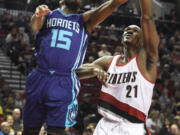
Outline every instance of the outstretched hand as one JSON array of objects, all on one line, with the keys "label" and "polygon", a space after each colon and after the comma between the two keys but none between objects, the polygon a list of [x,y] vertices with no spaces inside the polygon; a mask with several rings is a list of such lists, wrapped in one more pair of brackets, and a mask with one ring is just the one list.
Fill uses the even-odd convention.
[{"label": "outstretched hand", "polygon": [[94,71],[94,73],[97,77],[100,82],[107,88],[108,87],[106,83],[106,82],[108,78],[108,73],[101,69],[97,68],[95,68]]},{"label": "outstretched hand", "polygon": [[35,13],[37,17],[41,17],[46,15],[51,11],[48,7],[47,5],[41,5],[37,7]]}]

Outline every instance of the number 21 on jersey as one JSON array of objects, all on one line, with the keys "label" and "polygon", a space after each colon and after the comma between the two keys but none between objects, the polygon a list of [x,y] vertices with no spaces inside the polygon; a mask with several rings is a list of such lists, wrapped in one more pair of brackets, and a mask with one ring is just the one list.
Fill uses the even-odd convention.
[{"label": "number 21 on jersey", "polygon": [[[127,91],[126,98],[131,98],[133,97],[137,98],[138,94],[138,86],[136,84],[133,88],[131,85],[129,85],[126,87]],[[132,93],[134,93],[134,97],[132,94]],[[133,91],[134,88],[134,92]]]},{"label": "number 21 on jersey", "polygon": [[49,46],[53,47],[60,48],[67,50],[70,50],[71,44],[71,38],[73,35],[73,33],[69,31],[54,29],[52,29],[52,36],[51,45]]}]

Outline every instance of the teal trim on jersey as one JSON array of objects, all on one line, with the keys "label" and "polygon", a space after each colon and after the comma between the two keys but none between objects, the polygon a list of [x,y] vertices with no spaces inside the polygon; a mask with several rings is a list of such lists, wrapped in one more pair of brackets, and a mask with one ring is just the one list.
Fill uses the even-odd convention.
[{"label": "teal trim on jersey", "polygon": [[[85,56],[87,49],[87,45],[86,47],[83,54],[82,53],[82,58],[80,64],[81,66],[83,64]],[[85,35],[85,37],[84,46],[86,44],[88,36],[87,32]],[[87,35],[87,39],[86,37]],[[78,65],[79,65],[79,64],[78,63]]]},{"label": "teal trim on jersey", "polygon": [[50,74],[52,75],[56,72],[54,70],[49,70]]},{"label": "teal trim on jersey", "polygon": [[78,14],[65,14],[59,7],[58,10],[63,16],[67,17],[75,15],[80,15]]},{"label": "teal trim on jersey", "polygon": [[[69,118],[75,114],[72,113],[74,108],[76,109],[76,107],[73,106],[76,106],[78,104],[77,101],[75,93],[75,80],[76,78],[74,76],[75,69],[78,64],[79,59],[82,49],[82,48],[84,41],[84,31],[85,31],[83,27],[82,33],[80,46],[77,58],[76,59],[75,63],[71,71],[72,87],[72,102],[71,102],[69,106],[68,104],[68,110],[66,116],[65,127],[71,127],[76,124],[76,121],[71,121],[71,118]],[[77,113],[79,112],[75,112],[73,113]],[[78,110],[74,110],[76,111]]]}]

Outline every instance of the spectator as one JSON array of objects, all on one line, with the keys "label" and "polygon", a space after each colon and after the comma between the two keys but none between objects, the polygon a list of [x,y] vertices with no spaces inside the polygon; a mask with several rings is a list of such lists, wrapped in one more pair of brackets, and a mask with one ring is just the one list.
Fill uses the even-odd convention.
[{"label": "spectator", "polygon": [[108,32],[106,27],[104,26],[102,26],[100,31],[99,34],[99,42],[102,43],[106,43],[107,42],[109,37],[107,36],[110,36],[106,33]]},{"label": "spectator", "polygon": [[7,83],[4,82],[1,86],[2,86],[2,91],[1,92],[3,95],[3,100],[4,98],[3,104],[4,106],[4,103],[8,102],[6,101],[8,97],[14,95],[11,93],[13,93],[9,87]]},{"label": "spectator", "polygon": [[176,102],[179,102],[180,100],[180,83],[176,80],[174,83],[174,90],[173,88],[174,92],[173,90],[174,94],[174,98]]},{"label": "spectator", "polygon": [[113,24],[112,23],[107,32],[108,36],[109,44],[113,44],[113,43],[118,41],[118,36],[119,38],[117,31],[116,30],[116,26]]},{"label": "spectator", "polygon": [[100,57],[107,56],[111,56],[111,54],[108,50],[106,44],[102,44],[101,49],[98,53],[99,58]]},{"label": "spectator", "polygon": [[16,135],[22,135],[22,131],[17,131]]},{"label": "spectator", "polygon": [[3,115],[3,109],[1,105],[0,108],[0,115]]},{"label": "spectator", "polygon": [[8,122],[2,122],[1,124],[1,128],[0,135],[13,135],[11,134],[10,133],[10,127]]},{"label": "spectator", "polygon": [[172,124],[170,128],[170,135],[180,135],[179,129],[177,125],[176,124]]},{"label": "spectator", "polygon": [[91,46],[90,44],[90,49],[88,50],[90,50],[87,54],[87,58],[89,56],[93,56],[95,60],[96,58],[97,60],[98,56],[97,52],[98,50],[96,46],[96,43],[93,42]]},{"label": "spectator", "polygon": [[[168,91],[167,87],[164,87],[163,91],[162,92],[160,97],[159,95],[159,100],[158,98],[160,105],[161,103],[160,107],[161,105],[161,111],[164,111],[165,107],[166,109],[166,104],[167,106],[170,102],[170,99],[168,97]],[[167,80],[166,82],[168,82]]]},{"label": "spectator", "polygon": [[93,56],[89,56],[88,61],[88,63],[91,63],[95,60]]},{"label": "spectator", "polygon": [[13,119],[14,119],[14,123],[13,126],[12,126],[15,131],[16,132],[20,130],[21,130],[22,121],[21,118],[21,110],[19,108],[15,108],[12,113]]},{"label": "spectator", "polygon": [[4,119],[3,116],[3,108],[4,107],[0,106],[0,126]]},{"label": "spectator", "polygon": [[14,22],[11,14],[7,12],[5,12],[3,17],[2,20],[2,26],[4,29],[4,30],[9,32],[10,28],[14,25]]},{"label": "spectator", "polygon": [[165,118],[165,121],[161,129],[160,130],[159,135],[170,135],[170,123],[168,119],[169,118]]},{"label": "spectator", "polygon": [[18,64],[19,62],[18,66],[19,70],[25,75],[26,75],[31,71],[34,66],[34,60],[33,62],[34,58],[34,55],[32,50],[30,46],[26,46],[24,51],[21,52],[18,59]]},{"label": "spectator", "polygon": [[92,41],[99,41],[99,35],[101,28],[99,27],[97,27],[92,31],[91,36]]},{"label": "spectator", "polygon": [[19,38],[18,35],[18,31],[16,26],[13,26],[10,33],[6,36],[6,41],[7,45],[9,43],[15,42],[18,42]]},{"label": "spectator", "polygon": [[[167,64],[165,64],[163,70],[162,74],[161,75],[161,80],[164,81],[166,81],[166,82],[167,84],[166,86],[168,85],[168,80],[167,82],[166,80],[166,78],[170,78],[169,67],[169,65]],[[165,88],[166,88],[166,87],[165,87]]]},{"label": "spectator", "polygon": [[22,14],[20,14],[19,13],[18,18],[15,23],[17,27],[26,27],[27,26],[25,22]]},{"label": "spectator", "polygon": [[133,3],[132,6],[132,14],[134,15],[138,15],[139,14],[138,11],[137,7],[135,3]]},{"label": "spectator", "polygon": [[158,111],[154,110],[151,110],[150,116],[151,117],[147,119],[146,122],[147,127],[149,128],[152,134],[152,135],[156,135],[157,132],[158,134],[158,130],[159,126],[157,122],[158,120]]},{"label": "spectator", "polygon": [[20,93],[16,92],[15,95],[15,100],[14,98],[15,106],[15,107],[22,108],[23,106],[23,101],[22,101]]},{"label": "spectator", "polygon": [[23,40],[24,44],[29,45],[29,43],[30,43],[28,34],[25,32],[25,28],[23,27],[19,27],[19,34],[23,35],[22,36],[22,42]]},{"label": "spectator", "polygon": [[10,129],[9,133],[13,135],[15,134],[15,132],[13,128],[14,123],[14,119],[13,119],[12,115],[7,115],[6,117],[6,121],[7,121],[10,127]]},{"label": "spectator", "polygon": [[14,107],[15,103],[14,105],[14,101],[13,97],[9,96],[7,100],[7,102],[5,106],[4,105],[5,114],[12,114]]},{"label": "spectator", "polygon": [[116,55],[122,55],[122,57],[124,53],[123,52],[123,47],[122,46],[118,46],[115,48],[114,55],[113,53],[114,57]]},{"label": "spectator", "polygon": [[159,127],[159,130],[162,129],[165,119],[164,113],[162,112],[163,113],[159,113],[159,117],[157,123]]},{"label": "spectator", "polygon": [[180,102],[178,102],[175,108],[175,115],[180,116]]}]

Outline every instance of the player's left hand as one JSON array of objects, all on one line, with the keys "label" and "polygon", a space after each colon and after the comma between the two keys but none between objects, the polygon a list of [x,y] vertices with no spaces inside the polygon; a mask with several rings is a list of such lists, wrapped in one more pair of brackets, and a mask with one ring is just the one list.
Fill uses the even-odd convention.
[{"label": "player's left hand", "polygon": [[108,78],[108,73],[101,69],[97,68],[96,69],[95,67],[94,72],[100,82],[107,88],[108,87],[106,83],[106,82]]}]

